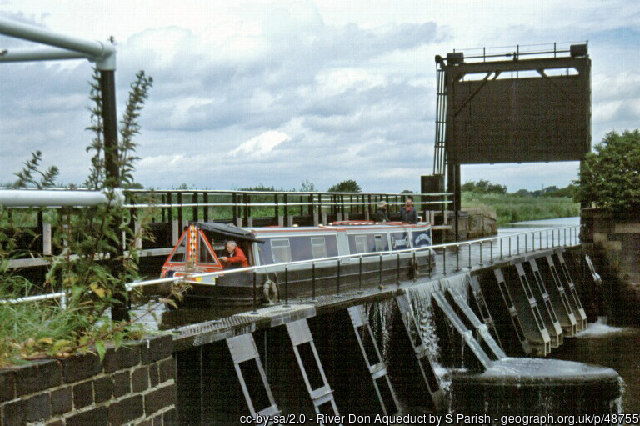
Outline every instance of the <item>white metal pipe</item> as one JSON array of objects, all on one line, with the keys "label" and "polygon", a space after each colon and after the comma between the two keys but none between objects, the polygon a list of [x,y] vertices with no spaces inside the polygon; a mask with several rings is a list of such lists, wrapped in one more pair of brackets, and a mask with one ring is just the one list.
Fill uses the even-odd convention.
[{"label": "white metal pipe", "polygon": [[4,34],[8,36],[45,44],[63,49],[66,49],[84,54],[90,61],[95,62],[99,70],[116,70],[116,50],[114,46],[108,43],[104,43],[99,41],[90,41],[54,32],[47,29],[9,20],[5,18],[0,18],[0,33]]},{"label": "white metal pipe", "polygon": [[88,57],[85,54],[64,49],[52,48],[40,48],[36,49],[13,49],[0,51],[0,62],[12,63],[17,62],[26,62],[51,60],[72,59],[84,59]]},{"label": "white metal pipe", "polygon": [[[106,193],[99,191],[77,191],[69,190],[65,191],[57,190],[43,190],[22,189],[18,190],[0,190],[0,206],[13,208],[22,207],[62,207],[79,206],[84,207],[100,205],[108,203],[108,197]],[[122,195],[121,191],[116,190],[115,195],[118,202],[121,200]]]}]

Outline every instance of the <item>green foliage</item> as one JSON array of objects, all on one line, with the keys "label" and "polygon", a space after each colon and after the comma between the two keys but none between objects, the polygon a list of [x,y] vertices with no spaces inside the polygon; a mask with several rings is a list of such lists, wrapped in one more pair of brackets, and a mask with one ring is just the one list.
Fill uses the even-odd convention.
[{"label": "green foliage", "polygon": [[254,187],[250,187],[238,188],[239,191],[252,191],[269,192],[273,192],[280,191],[282,190],[277,190],[272,186],[267,186],[260,183]]},{"label": "green foliage", "polygon": [[147,76],[142,69],[136,75],[136,79],[130,86],[130,90],[120,129],[121,139],[119,143],[118,156],[119,176],[124,187],[128,187],[134,183],[133,176],[133,162],[139,158],[134,156],[136,149],[136,144],[133,139],[134,136],[140,133],[140,126],[138,120],[145,101],[148,97],[148,92],[154,82],[151,76]]},{"label": "green foliage", "polygon": [[309,181],[310,180],[306,180],[301,183],[300,193],[301,192],[317,192],[318,190],[315,185],[315,184]]},{"label": "green foliage", "polygon": [[573,202],[571,198],[554,197],[550,198],[534,197],[529,195],[523,196],[515,194],[493,194],[471,193],[462,193],[462,203],[463,207],[482,207],[489,206],[496,210],[499,225],[521,221],[548,219],[562,217],[575,217],[580,215],[580,205]]},{"label": "green foliage", "polygon": [[[148,97],[148,93],[153,83],[152,76],[147,76],[142,69],[136,75],[135,81],[131,83],[125,110],[121,119],[119,131],[121,136],[118,145],[118,154],[117,165],[120,179],[119,186],[129,189],[135,185],[133,175],[135,161],[139,159],[135,154],[137,145],[134,141],[134,136],[140,133],[141,128],[138,120],[145,101]],[[90,98],[92,106],[89,110],[91,123],[86,129],[91,131],[94,135],[90,145],[86,148],[87,152],[93,152],[89,175],[84,185],[91,189],[101,189],[106,181],[105,175],[106,171],[104,153],[102,113],[102,96],[99,72],[94,68],[90,85]]]},{"label": "green foliage", "polygon": [[26,162],[22,170],[15,174],[18,179],[10,186],[14,188],[23,188],[31,186],[38,189],[49,188],[55,186],[55,180],[59,173],[58,167],[54,166],[49,167],[46,171],[41,171],[39,167],[42,160],[42,154],[39,150],[32,154],[32,158]]},{"label": "green foliage", "polygon": [[579,173],[579,178],[576,182],[578,186],[576,200],[617,213],[621,213],[640,205],[640,130],[625,131],[620,134],[616,132],[611,132],[606,135],[600,144],[595,146],[595,152],[587,154]]},{"label": "green foliage", "polygon": [[352,179],[348,179],[334,185],[329,188],[326,192],[339,192],[354,193],[358,193],[362,192],[362,188],[360,186],[356,181]]},{"label": "green foliage", "polygon": [[462,192],[488,193],[494,193],[503,194],[507,192],[507,186],[503,185],[492,183],[486,180],[480,180],[477,182],[473,181],[469,181],[463,184],[461,188]]},{"label": "green foliage", "polygon": [[[134,217],[131,211],[122,207],[112,186],[133,185],[135,143],[132,138],[141,131],[137,120],[153,80],[140,71],[132,85],[120,130],[119,157],[120,182],[106,183],[102,126],[100,116],[102,101],[96,72],[90,87],[90,97],[95,105],[91,109],[91,125],[87,128],[95,133],[87,151],[94,151],[87,183],[90,188],[103,190],[107,195],[108,203],[92,208],[58,210],[53,218],[55,228],[53,244],[55,255],[51,256],[45,282],[37,288],[17,271],[8,268],[10,259],[20,256],[16,242],[21,232],[19,223],[12,236],[0,231],[0,299],[9,301],[43,291],[64,292],[69,296],[65,307],[55,301],[28,303],[0,303],[0,366],[18,362],[21,358],[64,357],[76,352],[95,351],[103,357],[108,341],[118,345],[125,339],[139,337],[140,330],[133,321],[113,322],[106,314],[118,304],[126,302],[128,296],[124,284],[138,278],[136,241],[144,237],[146,225],[150,222],[153,212],[145,211]],[[21,186],[32,184],[39,188],[53,185],[57,172],[56,168],[40,171],[41,154],[38,150],[17,175]],[[16,227],[16,216],[27,221],[33,216],[30,212],[20,215],[13,212],[11,221],[8,210],[0,208],[0,223],[12,223]],[[128,245],[125,251],[121,248],[123,234]]]}]

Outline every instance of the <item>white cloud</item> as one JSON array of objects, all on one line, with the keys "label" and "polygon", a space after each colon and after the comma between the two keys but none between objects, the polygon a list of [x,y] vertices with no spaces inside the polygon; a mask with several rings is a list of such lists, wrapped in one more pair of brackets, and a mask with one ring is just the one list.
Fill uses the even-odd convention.
[{"label": "white cloud", "polygon": [[250,158],[257,158],[270,153],[279,145],[286,141],[290,140],[290,137],[285,133],[273,130],[270,130],[248,140],[244,142],[230,152],[230,156],[246,156]]},{"label": "white cloud", "polygon": [[[266,184],[289,189],[307,178],[323,189],[345,178],[355,178],[365,190],[388,191],[419,188],[419,175],[431,172],[435,113],[435,56],[457,48],[589,40],[593,65],[593,142],[598,142],[606,130],[638,127],[640,108],[640,80],[637,76],[640,17],[640,4],[621,0],[589,2],[575,0],[531,1],[394,0],[337,2],[333,1],[289,0],[183,1],[178,9],[173,2],[158,0],[123,1],[73,0],[62,2],[35,0],[10,0],[0,13],[35,22],[70,35],[102,40],[113,34],[118,42],[118,109],[122,112],[129,83],[140,68],[154,77],[154,86],[142,112],[136,177],[146,186],[174,187],[184,182],[197,187],[226,188]],[[90,65],[75,61],[64,64],[0,65],[0,154],[3,160],[0,182],[10,181],[30,152],[41,148],[48,164],[58,164],[65,182],[83,182],[89,163],[84,149],[92,136],[84,130],[89,120],[87,95]],[[561,164],[541,167],[524,165],[464,166],[465,178],[488,178],[511,187],[537,189],[540,184],[564,186],[575,177],[576,167]],[[0,48],[21,43],[0,36]]]}]

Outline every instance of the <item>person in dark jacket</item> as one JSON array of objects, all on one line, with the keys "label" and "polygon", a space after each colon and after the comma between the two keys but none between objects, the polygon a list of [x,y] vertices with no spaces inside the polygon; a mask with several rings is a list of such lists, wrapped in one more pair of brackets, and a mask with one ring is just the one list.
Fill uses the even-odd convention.
[{"label": "person in dark jacket", "polygon": [[411,196],[407,196],[406,204],[403,207],[401,212],[402,216],[402,223],[409,223],[413,224],[417,223],[417,212],[413,205],[413,199]]},{"label": "person in dark jacket", "polygon": [[378,208],[376,215],[376,222],[380,222],[384,223],[389,221],[389,219],[387,213],[387,204],[385,201],[381,201],[377,204]]}]

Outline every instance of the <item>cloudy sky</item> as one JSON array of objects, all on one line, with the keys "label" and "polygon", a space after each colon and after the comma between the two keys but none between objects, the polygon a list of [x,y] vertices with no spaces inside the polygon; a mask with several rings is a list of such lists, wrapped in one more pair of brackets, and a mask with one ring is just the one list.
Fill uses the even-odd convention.
[{"label": "cloudy sky", "polygon": [[[94,40],[116,39],[118,52],[117,80],[119,112],[126,98],[128,86],[140,68],[152,75],[155,83],[143,112],[136,179],[147,187],[172,188],[184,183],[200,188],[229,189],[262,184],[279,188],[299,188],[303,180],[313,182],[320,191],[343,179],[356,179],[366,191],[419,190],[419,175],[432,172],[435,108],[435,55],[458,49],[523,45],[588,41],[592,60],[593,140],[597,143],[607,131],[640,127],[640,2],[624,0],[589,1],[433,0],[364,1],[258,0],[174,1],[0,0],[0,17],[35,24],[59,32]],[[58,164],[63,183],[84,181],[90,160],[84,149],[92,136],[85,129],[89,122],[88,82],[92,67],[85,61],[78,60],[43,64],[0,64],[0,182],[9,182],[33,150],[42,150],[45,165]],[[507,185],[510,191],[551,185],[564,186],[576,177],[577,163],[463,166],[463,181],[485,179]],[[31,44],[0,36],[0,49]]]}]

